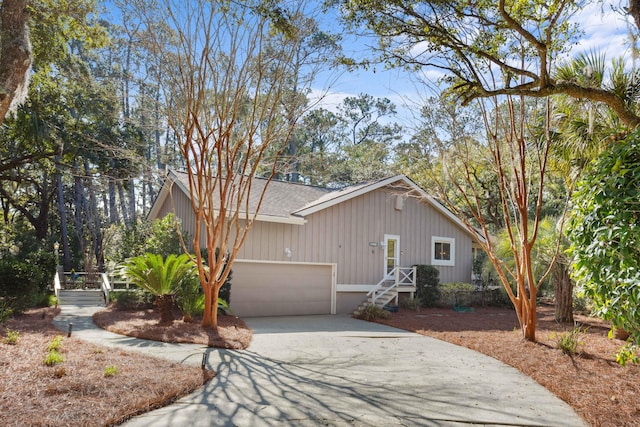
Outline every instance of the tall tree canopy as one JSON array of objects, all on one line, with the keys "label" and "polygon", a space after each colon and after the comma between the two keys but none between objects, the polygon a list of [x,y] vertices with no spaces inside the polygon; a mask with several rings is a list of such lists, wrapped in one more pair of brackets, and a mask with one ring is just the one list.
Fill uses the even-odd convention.
[{"label": "tall tree canopy", "polygon": [[26,5],[28,0],[4,0],[0,6],[0,122],[1,124],[17,96],[18,101],[26,95],[28,71],[32,62],[31,47],[27,25],[29,16]]},{"label": "tall tree canopy", "polygon": [[539,98],[563,93],[578,99],[587,99],[604,103],[615,112],[626,125],[636,127],[640,122],[637,106],[638,96],[630,102],[614,92],[580,79],[564,79],[554,76],[553,64],[570,46],[580,28],[569,20],[581,11],[582,3],[570,0],[532,1],[527,2],[504,0],[493,2],[471,2],[467,0],[450,0],[434,2],[415,2],[404,0],[385,2],[367,0],[335,1],[343,7],[347,22],[356,27],[364,26],[379,37],[376,60],[417,70],[427,67],[441,70],[448,89],[460,97],[465,104],[476,98],[500,95],[522,95]]}]

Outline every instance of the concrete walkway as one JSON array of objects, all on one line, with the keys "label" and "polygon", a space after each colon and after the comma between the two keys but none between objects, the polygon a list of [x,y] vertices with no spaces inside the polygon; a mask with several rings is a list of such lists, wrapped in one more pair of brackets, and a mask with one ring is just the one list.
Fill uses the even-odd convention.
[{"label": "concrete walkway", "polygon": [[246,319],[255,334],[250,347],[244,351],[229,351],[194,345],[160,343],[120,336],[98,329],[90,320],[91,310],[66,306],[55,321],[59,328],[66,331],[68,321],[74,322],[74,336],[105,345],[122,347],[185,363],[201,363],[203,351],[207,353],[209,365],[219,375],[202,389],[179,400],[175,404],[138,416],[124,425],[133,426],[333,426],[586,426],[570,407],[534,381],[512,368],[482,354],[437,340],[381,325],[361,321],[345,316],[308,316]]}]

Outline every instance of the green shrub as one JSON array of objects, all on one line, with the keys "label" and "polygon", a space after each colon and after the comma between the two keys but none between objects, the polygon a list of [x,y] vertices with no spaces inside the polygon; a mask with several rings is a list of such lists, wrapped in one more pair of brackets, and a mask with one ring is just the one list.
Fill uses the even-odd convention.
[{"label": "green shrub", "polygon": [[444,305],[469,305],[473,303],[473,295],[475,291],[474,286],[468,283],[460,282],[451,282],[449,283],[444,283],[439,286],[440,294],[439,304]]},{"label": "green shrub", "polygon": [[48,351],[60,351],[62,343],[64,338],[60,335],[56,335],[53,339],[48,346]]},{"label": "green shrub", "polygon": [[196,273],[189,277],[185,278],[180,284],[176,292],[176,303],[183,315],[183,320],[186,322],[193,322],[194,317],[202,315],[204,308],[204,295],[201,287],[199,278]]},{"label": "green shrub", "polygon": [[58,300],[56,296],[54,294],[48,293],[44,293],[36,296],[35,303],[37,307],[48,307],[55,306],[58,304]]},{"label": "green shrub", "polygon": [[50,350],[47,355],[43,363],[47,366],[53,366],[59,363],[65,362],[64,361],[64,357],[59,351],[55,350]]},{"label": "green shrub", "polygon": [[6,327],[6,331],[5,336],[2,340],[3,343],[10,345],[16,345],[18,342],[20,334],[18,331],[14,331]]},{"label": "green shrub", "polygon": [[[105,249],[105,257],[111,264],[116,265],[122,263],[128,258],[142,255],[146,253],[151,253],[160,255],[165,258],[172,254],[178,254],[184,252],[180,242],[180,237],[176,229],[176,217],[172,214],[168,214],[164,218],[151,221],[146,220],[142,220],[127,226],[112,226],[106,233],[110,242]],[[190,239],[183,234],[186,242]]]},{"label": "green shrub", "polygon": [[636,343],[640,343],[640,250],[640,228],[638,224],[638,186],[640,182],[640,130],[636,129],[623,140],[611,145],[591,164],[578,183],[572,197],[572,210],[567,230],[571,243],[570,253],[574,261],[572,277],[580,290],[592,302],[595,314],[611,322],[613,326],[629,332]]},{"label": "green shrub", "polygon": [[38,305],[51,282],[55,271],[55,255],[49,251],[45,251],[41,249],[36,249],[31,252],[22,251],[15,254],[3,256],[0,260],[0,299],[11,308],[14,314],[18,314],[28,309]]},{"label": "green shrub", "polygon": [[577,353],[579,348],[584,342],[584,337],[588,328],[582,328],[579,326],[575,326],[571,331],[562,333],[555,336],[557,348],[561,350],[566,354],[573,355]]},{"label": "green shrub", "polygon": [[484,291],[485,293],[485,301],[488,305],[500,307],[508,307],[516,310],[512,303],[507,292],[503,286],[500,286],[494,289]]},{"label": "green shrub", "polygon": [[437,268],[430,265],[416,265],[416,285],[417,289],[416,293],[416,297],[424,307],[431,307],[436,305],[440,297],[440,293],[438,288],[439,280],[439,271]]},{"label": "green shrub", "polygon": [[8,320],[13,316],[13,309],[8,302],[7,302],[2,298],[0,298],[0,324],[4,323]]},{"label": "green shrub", "polygon": [[625,367],[628,362],[635,365],[640,364],[640,357],[636,353],[640,351],[640,347],[630,342],[629,341],[626,345],[619,349],[615,356],[616,358],[616,362]]},{"label": "green shrub", "polygon": [[136,310],[152,308],[153,306],[154,296],[148,292],[138,289],[133,290],[117,291],[109,293],[111,300],[117,309],[122,310]]},{"label": "green shrub", "polygon": [[380,318],[385,319],[390,317],[390,313],[382,308],[376,305],[372,304],[373,305],[368,305],[364,308],[361,311],[356,317],[360,319],[368,321]]},{"label": "green shrub", "polygon": [[402,308],[414,311],[419,311],[422,306],[420,299],[416,298],[406,298],[400,300],[400,305]]},{"label": "green shrub", "polygon": [[118,374],[118,370],[117,366],[112,365],[108,365],[110,366],[105,367],[103,375],[105,376],[103,377],[112,377],[117,375]]}]

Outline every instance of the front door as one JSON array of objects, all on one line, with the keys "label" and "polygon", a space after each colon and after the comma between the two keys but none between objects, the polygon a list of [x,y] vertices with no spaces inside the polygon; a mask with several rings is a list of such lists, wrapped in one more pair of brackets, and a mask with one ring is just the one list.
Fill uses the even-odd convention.
[{"label": "front door", "polygon": [[396,267],[400,265],[400,237],[396,235],[390,235],[384,234],[384,248],[385,252],[384,263],[384,273],[385,275],[389,273]]}]

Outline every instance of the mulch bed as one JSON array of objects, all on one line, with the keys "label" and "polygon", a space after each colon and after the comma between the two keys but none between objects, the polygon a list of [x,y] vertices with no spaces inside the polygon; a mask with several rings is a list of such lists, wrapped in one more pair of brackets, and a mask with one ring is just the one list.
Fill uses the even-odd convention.
[{"label": "mulch bed", "polygon": [[575,321],[588,329],[581,336],[582,343],[576,355],[567,355],[557,348],[557,340],[561,334],[572,329],[575,325],[557,324],[554,319],[553,305],[541,305],[538,312],[537,344],[523,340],[515,313],[512,309],[489,307],[476,308],[474,312],[457,312],[449,308],[423,309],[417,312],[401,309],[389,318],[378,322],[423,334],[472,349],[500,360],[518,369],[535,380],[565,401],[591,426],[614,427],[640,427],[640,365],[621,367],[615,360],[615,353],[625,342],[608,338],[609,325],[601,320],[581,315],[575,315]]},{"label": "mulch bed", "polygon": [[[53,326],[52,319],[60,310],[48,308],[32,310],[5,323],[0,329],[0,340],[6,336],[6,329],[19,332],[18,341],[14,346],[0,342],[0,410],[2,426],[107,426],[119,424],[135,415],[170,404],[177,399],[194,391],[215,376],[214,372],[199,367],[183,365],[135,353],[89,343],[62,333]],[[48,347],[56,336],[63,336],[60,350],[65,360],[53,366],[45,366],[44,360],[48,353]]]},{"label": "mulch bed", "polygon": [[[229,315],[218,315],[218,329],[203,328],[198,321],[192,322],[185,322],[181,320],[175,320],[171,326],[159,325],[160,317],[157,311],[152,309],[132,311],[120,310],[110,305],[106,310],[96,313],[93,317],[94,323],[100,327],[111,332],[134,337],[164,342],[201,344],[213,347],[232,349],[244,349],[249,346],[252,336],[252,332],[241,318]],[[174,317],[179,318],[178,311]]]}]

